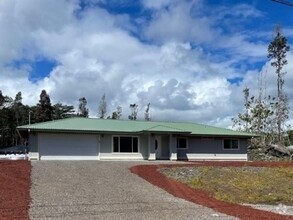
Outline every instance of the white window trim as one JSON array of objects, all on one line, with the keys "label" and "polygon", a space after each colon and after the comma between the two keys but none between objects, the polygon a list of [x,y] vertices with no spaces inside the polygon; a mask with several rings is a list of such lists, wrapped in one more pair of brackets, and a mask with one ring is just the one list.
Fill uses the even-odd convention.
[{"label": "white window trim", "polygon": [[[222,141],[222,149],[226,151],[235,151],[240,150],[240,139],[234,138],[224,138]],[[224,147],[224,142],[225,140],[229,140],[232,141],[233,140],[237,140],[238,142],[238,148],[229,148],[229,149]]]},{"label": "white window trim", "polygon": [[[113,140],[111,140],[112,144],[112,154],[139,154],[140,152],[140,138],[139,136],[125,135],[112,135],[111,139]],[[133,146],[133,138],[137,138],[138,140],[138,151],[136,152],[120,152],[120,137],[131,137],[132,139],[132,148]],[[114,137],[118,137],[118,144],[119,152],[114,152]]]},{"label": "white window trim", "polygon": [[[188,138],[186,137],[177,137],[176,147],[177,149],[186,150],[188,149]],[[186,141],[186,148],[182,148],[178,147],[178,139],[185,139]]]}]

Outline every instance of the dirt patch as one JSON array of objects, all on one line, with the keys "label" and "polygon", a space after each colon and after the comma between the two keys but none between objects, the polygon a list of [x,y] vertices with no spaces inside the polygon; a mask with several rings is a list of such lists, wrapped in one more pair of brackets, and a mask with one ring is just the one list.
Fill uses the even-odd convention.
[{"label": "dirt patch", "polygon": [[239,167],[243,166],[266,167],[293,167],[293,163],[279,162],[209,162],[202,162],[171,165],[141,165],[133,167],[130,169],[132,173],[134,173],[143,178],[149,182],[165,190],[171,194],[177,197],[182,198],[188,201],[211,208],[219,212],[229,215],[237,217],[241,219],[256,219],[260,220],[265,219],[279,220],[284,219],[293,219],[293,216],[287,216],[274,213],[266,211],[256,209],[246,206],[220,201],[212,197],[205,191],[191,188],[184,184],[175,180],[167,178],[166,176],[156,170],[165,167],[194,166],[218,166],[222,167],[229,166],[234,166]]},{"label": "dirt patch", "polygon": [[28,212],[30,200],[30,196],[29,192],[30,186],[30,180],[31,166],[29,161],[0,161],[0,219],[29,219]]}]

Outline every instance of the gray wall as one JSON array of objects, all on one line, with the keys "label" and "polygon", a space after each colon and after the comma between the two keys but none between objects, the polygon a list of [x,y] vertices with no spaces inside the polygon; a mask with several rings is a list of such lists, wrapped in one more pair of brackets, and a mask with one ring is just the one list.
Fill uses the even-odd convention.
[{"label": "gray wall", "polygon": [[112,153],[112,135],[101,135],[100,142],[100,152],[103,153]]},{"label": "gray wall", "polygon": [[245,139],[233,138],[234,139],[238,139],[239,141],[239,150],[224,150],[223,147],[223,140],[226,138],[215,138],[212,140],[206,140],[200,137],[188,137],[187,141],[188,149],[177,149],[177,152],[178,158],[184,159],[188,159],[187,158],[186,154],[243,154],[247,153],[247,140]]},{"label": "gray wall", "polygon": [[[78,140],[84,138],[79,138],[87,135],[60,133],[41,133],[31,132],[29,135],[29,141],[30,151],[33,152],[38,152],[42,149],[39,149],[38,144],[42,145],[44,150],[47,155],[54,155],[56,150],[56,149],[53,145],[54,151],[55,152],[51,152],[52,144],[56,145],[56,141],[60,143],[60,138],[77,143],[79,143],[82,147],[85,142],[81,143],[80,144]],[[100,152],[102,156],[106,154],[112,154],[112,136],[114,135],[107,134],[103,134],[105,135],[100,135]],[[147,159],[149,154],[148,147],[148,135],[134,135],[128,134],[131,136],[139,136],[139,151],[144,159]],[[60,154],[62,154],[62,150],[60,145]],[[92,136],[96,136],[97,138],[97,135],[91,135],[88,137]],[[98,137],[96,142],[98,145],[98,143]],[[42,137],[40,140],[40,136]]]},{"label": "gray wall", "polygon": [[29,151],[32,152],[38,152],[38,133],[34,132],[30,132],[29,135]]},{"label": "gray wall", "polygon": [[98,135],[78,134],[72,134],[62,133],[64,134],[56,133],[40,133],[38,137],[39,137],[39,152],[41,157],[45,155],[46,156],[97,156],[98,142]]},{"label": "gray wall", "polygon": [[[189,136],[187,140],[188,149],[177,149],[174,145],[175,155],[177,150],[177,155],[178,159],[188,159],[188,154],[196,155],[200,156],[202,154],[216,154],[220,155],[229,154],[231,155],[236,154],[247,154],[247,139],[238,139],[240,142],[240,146],[239,150],[223,150],[223,138],[215,138],[212,140],[206,140],[200,137],[193,137]],[[133,153],[125,154],[124,158],[128,157],[148,159],[150,154],[149,151],[149,134],[142,134],[138,135],[128,134],[131,136],[139,136],[139,153]],[[97,142],[97,149],[100,145],[100,153],[101,159],[108,157],[109,159],[113,155],[112,148],[112,135],[108,134],[103,134],[105,135],[100,135],[100,144]],[[29,136],[29,140],[30,152],[37,152],[40,150],[38,144],[39,143],[48,143],[44,145],[46,145],[49,147],[51,140],[40,140],[40,135],[44,135],[41,133],[30,132]],[[162,142],[162,151],[161,153],[162,159],[170,159],[170,135],[160,135]],[[81,134],[61,134],[57,134],[61,136],[67,136],[68,141],[72,141],[74,137],[78,137]],[[118,158],[120,153],[115,153]],[[50,138],[55,139],[52,135]],[[99,135],[95,135],[96,137]],[[120,135],[123,136],[124,134]]]}]

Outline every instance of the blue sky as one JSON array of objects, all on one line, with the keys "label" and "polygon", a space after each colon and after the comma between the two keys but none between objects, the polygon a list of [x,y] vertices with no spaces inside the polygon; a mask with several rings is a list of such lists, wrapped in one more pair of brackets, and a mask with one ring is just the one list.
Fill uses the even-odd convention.
[{"label": "blue sky", "polygon": [[[241,0],[235,1],[230,0],[218,1],[213,0],[205,1],[206,8],[203,12],[203,14],[213,14],[208,11],[211,10],[216,10],[220,7],[227,7],[227,9],[236,5],[243,4],[252,5],[258,11],[259,15],[251,19],[244,19],[240,26],[236,21],[231,23],[231,25],[220,24],[221,29],[228,34],[236,29],[242,32],[251,32],[261,30],[268,33],[259,33],[262,36],[252,35],[247,36],[251,42],[258,42],[260,41],[266,43],[271,40],[273,31],[274,25],[279,24],[284,28],[293,26],[292,21],[293,18],[292,13],[292,7],[287,6],[270,0],[260,1],[245,1]],[[80,8],[79,13],[88,8],[98,7],[106,10],[110,13],[116,15],[126,15],[130,17],[132,24],[136,26],[137,30],[129,32],[132,34],[144,43],[152,44],[156,44],[157,42],[145,39],[141,31],[144,26],[135,21],[138,19],[145,19],[147,24],[155,13],[154,10],[144,8],[142,2],[134,0],[114,0],[112,1],[102,1],[91,3],[88,1],[80,1]],[[53,69],[58,64],[54,61],[50,60],[44,59],[37,60],[33,63],[29,61],[28,62],[32,67],[32,72],[29,79],[34,82],[48,76]],[[244,65],[251,68],[261,69],[267,59],[264,56],[264,59],[256,60],[244,60],[240,63],[235,63],[235,68],[240,68]],[[212,52],[222,56],[223,60],[230,58],[230,54],[225,53],[225,50],[214,50],[207,45],[203,45],[202,48],[208,52]],[[243,77],[236,77],[228,79],[231,83],[238,83]],[[231,20],[238,16],[226,14],[225,19]],[[196,41],[191,43],[196,45]],[[288,38],[292,38],[291,34]],[[263,36],[265,34],[268,36]]]},{"label": "blue sky", "polygon": [[[150,102],[154,120],[187,121],[201,122],[226,127],[231,127],[231,118],[243,109],[242,89],[247,85],[253,94],[257,92],[259,74],[263,74],[267,93],[275,94],[275,76],[267,58],[267,46],[272,39],[275,26],[279,23],[291,46],[293,41],[293,8],[268,0],[235,1],[229,0],[139,0],[114,0],[110,1],[100,0],[46,0],[42,1],[30,0],[23,2],[12,0],[3,0],[0,4],[0,27],[2,31],[0,38],[0,71],[0,90],[13,97],[19,90],[23,92],[23,99],[26,104],[35,104],[42,89],[46,89],[50,95],[53,103],[60,102],[77,106],[78,99],[83,96],[87,98],[91,116],[96,117],[99,100],[105,92],[108,105],[108,115],[118,106],[122,106],[124,119],[129,113],[129,104],[136,102],[139,106],[139,116],[142,120],[145,107]],[[292,51],[288,55],[286,82],[287,93],[291,101],[293,94],[289,88],[293,82]]]}]

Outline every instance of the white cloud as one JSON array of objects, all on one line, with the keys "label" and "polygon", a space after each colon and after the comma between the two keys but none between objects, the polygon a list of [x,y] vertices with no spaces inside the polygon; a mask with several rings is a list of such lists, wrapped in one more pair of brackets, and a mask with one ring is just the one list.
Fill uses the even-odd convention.
[{"label": "white cloud", "polygon": [[253,42],[246,34],[242,32],[242,27],[241,22],[245,23],[246,20],[263,16],[263,14],[252,6],[245,4],[231,5],[230,7],[208,8],[204,1],[193,0],[195,1],[180,1],[168,2],[168,8],[155,7],[153,18],[145,29],[145,36],[149,39],[153,40],[158,43],[162,44],[168,41],[189,42],[197,44],[201,44],[211,49],[222,49],[237,62],[240,60],[255,59],[262,59],[266,54],[266,45],[263,41]]},{"label": "white cloud", "polygon": [[240,3],[239,4],[226,6],[223,6],[216,8],[214,14],[218,15],[217,16],[216,18],[218,19],[222,19],[228,16],[238,17],[237,18],[237,19],[246,18],[257,17],[261,17],[265,14],[251,5]]},{"label": "white cloud", "polygon": [[153,39],[161,43],[168,41],[178,41],[182,42],[191,41],[199,43],[210,43],[218,33],[216,29],[211,29],[211,20],[204,16],[193,17],[191,14],[192,12],[192,8],[196,6],[197,7],[202,4],[200,1],[192,1],[188,2],[184,1],[178,2],[172,2],[167,9],[165,8],[159,10],[154,12],[154,17],[147,28],[145,30],[145,34],[147,38]]},{"label": "white cloud", "polygon": [[173,2],[175,1],[173,0],[174,1],[170,0],[159,0],[155,1],[151,0],[144,0],[143,3],[144,7],[154,9],[160,9],[171,4]]},{"label": "white cloud", "polygon": [[7,0],[2,0],[0,4],[0,25],[1,29],[0,46],[1,47],[0,54],[0,62],[4,64],[14,59],[18,59],[22,58],[31,59],[38,53],[37,48],[34,47],[34,42],[31,36],[35,31],[42,30],[46,30],[46,32],[59,31],[68,23],[72,22],[74,16],[72,12],[78,8],[78,4],[73,1],[59,0],[45,1],[31,0],[27,1]]},{"label": "white cloud", "polygon": [[[153,120],[191,121],[211,124],[228,127],[231,123],[229,119],[242,109],[243,98],[241,92],[244,85],[251,87],[252,92],[256,91],[257,85],[256,76],[259,71],[235,68],[234,64],[249,57],[265,59],[266,47],[263,42],[250,42],[246,36],[240,33],[225,33],[217,27],[213,16],[203,16],[201,12],[206,9],[201,1],[144,1],[144,6],[155,12],[147,27],[144,22],[141,27],[147,37],[161,43],[154,44],[142,42],[128,31],[136,29],[129,16],[111,14],[104,9],[89,6],[76,16],[76,12],[79,8],[78,1],[69,1],[63,0],[45,1],[29,0],[25,2],[6,0],[0,2],[0,28],[4,34],[0,36],[0,71],[0,88],[4,93],[14,97],[18,90],[22,91],[25,103],[34,104],[38,101],[41,90],[46,89],[50,95],[53,103],[60,102],[77,106],[78,98],[83,97],[87,98],[91,116],[96,116],[99,100],[104,93],[106,94],[109,115],[119,104],[123,109],[123,117],[126,118],[130,112],[128,104],[136,102],[139,106],[139,117],[143,120],[146,105],[150,102]],[[19,68],[7,67],[6,63],[25,57],[32,60],[39,56],[58,61],[57,65],[47,77],[35,83],[29,82],[28,77],[32,69],[27,64]],[[235,8],[234,15],[239,17],[260,16],[252,8],[244,5]],[[208,45],[214,50],[224,49],[229,55],[233,55],[232,59],[218,59],[222,54],[214,54],[204,49]],[[293,82],[292,71],[293,55],[289,55],[289,61],[286,88]],[[243,82],[238,85],[231,85],[226,79],[235,77],[244,77]],[[269,92],[274,85],[274,74],[268,74],[267,82]],[[94,4],[96,0],[89,0],[90,5]],[[222,9],[224,18],[227,12]],[[288,96],[293,96],[289,91]]]}]

